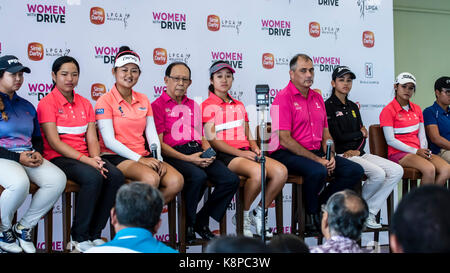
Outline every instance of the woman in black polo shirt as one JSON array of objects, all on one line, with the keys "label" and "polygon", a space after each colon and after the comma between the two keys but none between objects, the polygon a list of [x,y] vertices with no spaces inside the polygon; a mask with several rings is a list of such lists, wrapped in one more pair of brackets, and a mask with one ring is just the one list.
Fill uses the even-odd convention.
[{"label": "woman in black polo shirt", "polygon": [[363,125],[358,106],[347,98],[352,87],[352,83],[356,76],[347,66],[339,66],[333,71],[331,84],[333,88],[331,97],[325,103],[330,133],[335,141],[335,148],[337,154],[359,164],[363,167],[365,174],[368,178],[364,183],[362,189],[362,196],[368,204],[370,213],[366,223],[366,227],[378,229],[382,227],[380,223],[377,223],[375,218],[387,198],[399,181],[403,175],[403,168],[399,165],[391,161],[375,155],[365,153],[364,148],[368,135],[368,131]]}]

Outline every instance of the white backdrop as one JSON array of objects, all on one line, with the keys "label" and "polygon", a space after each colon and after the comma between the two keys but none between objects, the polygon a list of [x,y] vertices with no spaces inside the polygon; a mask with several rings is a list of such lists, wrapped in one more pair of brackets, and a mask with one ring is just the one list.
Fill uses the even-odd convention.
[{"label": "white backdrop", "polygon": [[[209,81],[208,69],[212,62],[218,59],[228,60],[236,70],[235,78],[231,94],[246,104],[252,128],[256,126],[257,121],[254,89],[256,84],[270,84],[271,99],[288,84],[289,59],[297,53],[306,53],[313,59],[316,70],[314,88],[320,90],[325,100],[331,95],[331,73],[336,65],[347,65],[355,72],[356,78],[349,98],[359,104],[363,120],[367,128],[378,121],[379,112],[393,97],[392,85],[394,78],[393,21],[392,0],[230,0],[226,1],[198,0],[168,0],[164,1],[134,0],[130,1],[112,0],[105,1],[67,0],[52,1],[18,0],[14,1],[0,0],[0,55],[14,54],[33,72],[25,75],[25,81],[18,94],[37,106],[39,100],[51,91],[51,65],[56,58],[63,55],[71,55],[79,61],[81,70],[77,92],[91,100],[93,106],[98,95],[110,89],[115,82],[111,72],[113,57],[121,45],[128,45],[141,56],[142,72],[139,82],[134,89],[147,95],[152,102],[164,89],[163,77],[166,66],[174,61],[185,61],[191,68],[193,81],[187,95],[200,103],[206,98]],[[55,208],[54,249],[61,250],[60,207],[59,201]],[[290,231],[290,185],[284,188],[285,233]],[[228,232],[234,232],[234,226],[231,221],[235,206],[234,199],[228,212]],[[157,236],[161,239],[167,239],[167,228],[164,224]],[[275,227],[275,214],[272,208],[269,213],[270,227]],[[212,229],[217,230],[218,225],[212,225]],[[109,237],[107,228],[104,236]],[[363,243],[371,239],[363,238]]]}]

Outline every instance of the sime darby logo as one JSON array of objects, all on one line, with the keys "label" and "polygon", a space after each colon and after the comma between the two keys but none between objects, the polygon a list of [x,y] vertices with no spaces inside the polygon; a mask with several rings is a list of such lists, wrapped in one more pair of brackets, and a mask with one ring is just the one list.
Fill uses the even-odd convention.
[{"label": "sime darby logo", "polygon": [[36,17],[36,21],[38,22],[47,23],[65,23],[66,17],[66,7],[64,6],[53,5],[31,4],[27,4],[27,11],[28,9],[27,16],[30,17]]},{"label": "sime darby logo", "polygon": [[261,22],[262,26],[262,30],[268,30],[268,34],[271,36],[291,36],[291,25],[290,21],[278,20],[266,19],[262,19]]},{"label": "sime darby logo", "polygon": [[44,48],[42,44],[41,43],[33,42],[28,44],[28,58],[33,61],[39,61],[43,59],[44,55]]},{"label": "sime darby logo", "polygon": [[106,93],[106,89],[105,85],[104,85],[100,83],[93,83],[91,87],[91,98],[95,101],[97,101],[99,97]]},{"label": "sime darby logo", "polygon": [[264,53],[262,56],[262,64],[263,68],[268,69],[273,69],[275,64],[275,59],[273,54],[271,53]]},{"label": "sime darby logo", "polygon": [[220,17],[216,15],[208,15],[207,20],[207,26],[208,30],[213,31],[219,31],[220,29]]},{"label": "sime darby logo", "polygon": [[166,49],[162,48],[155,48],[153,52],[153,60],[155,64],[160,65],[165,65],[167,62],[167,53]]},{"label": "sime darby logo", "polygon": [[314,37],[315,38],[319,37],[320,35],[320,24],[317,22],[310,22],[309,25],[309,32],[310,36]]},{"label": "sime darby logo", "polygon": [[182,30],[186,30],[186,14],[180,13],[176,13],[156,12],[152,12],[153,16],[153,23],[158,24],[160,24],[161,29]]},{"label": "sime darby logo", "polygon": [[103,8],[99,7],[92,7],[90,10],[90,20],[92,24],[100,25],[105,23],[105,12]]},{"label": "sime darby logo", "polygon": [[364,31],[362,35],[362,42],[364,47],[370,48],[374,47],[375,40],[374,33],[370,31]]}]

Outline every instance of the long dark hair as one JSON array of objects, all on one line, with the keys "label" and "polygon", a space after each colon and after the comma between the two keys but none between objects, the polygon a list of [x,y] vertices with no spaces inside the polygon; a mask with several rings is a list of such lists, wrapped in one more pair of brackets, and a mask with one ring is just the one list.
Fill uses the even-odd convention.
[{"label": "long dark hair", "polygon": [[[78,63],[76,59],[70,56],[61,56],[54,61],[52,67],[52,71],[55,75],[56,77],[57,72],[60,70],[62,65],[66,63],[74,63],[77,68],[78,73],[80,73],[80,68]],[[52,80],[53,84],[52,89],[56,86],[56,82]]]}]

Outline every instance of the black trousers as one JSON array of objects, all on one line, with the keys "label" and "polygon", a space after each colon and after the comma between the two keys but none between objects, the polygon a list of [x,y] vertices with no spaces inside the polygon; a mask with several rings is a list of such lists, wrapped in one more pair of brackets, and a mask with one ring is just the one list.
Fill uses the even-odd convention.
[{"label": "black trousers", "polygon": [[[187,216],[186,220],[188,227],[195,224],[202,225],[208,225],[209,216],[219,222],[225,214],[227,208],[239,186],[240,180],[238,176],[232,172],[220,161],[216,160],[207,167],[202,168],[192,163],[177,159],[164,156],[164,160],[178,170],[184,177],[184,188],[183,190],[185,195]],[[206,184],[207,180],[214,184],[214,190],[197,215],[197,207],[206,189]],[[179,152],[188,155],[202,151],[201,145],[193,146],[187,144],[173,147]]]},{"label": "black trousers", "polygon": [[[277,160],[285,165],[290,173],[291,173],[303,176],[304,180],[303,189],[306,201],[306,212],[310,214],[320,212],[320,205],[327,202],[328,198],[334,193],[346,189],[354,189],[356,183],[360,183],[361,179],[364,174],[364,170],[360,165],[340,156],[335,156],[336,166],[334,172],[334,178],[329,185],[325,187],[327,175],[327,169],[319,163],[302,156],[295,155],[289,151],[281,149],[271,154],[272,158]],[[310,151],[321,157],[324,156],[324,152],[319,150],[317,151]]]},{"label": "black trousers", "polygon": [[50,160],[66,174],[67,178],[80,185],[80,190],[77,197],[74,216],[71,230],[72,240],[80,242],[90,240],[100,239],[101,233],[107,222],[110,215],[110,211],[114,204],[117,191],[124,184],[125,179],[121,171],[104,158],[105,163],[104,167],[109,171],[106,174],[107,178],[104,178],[99,171],[91,166],[74,159],[63,157],[57,157]]}]

